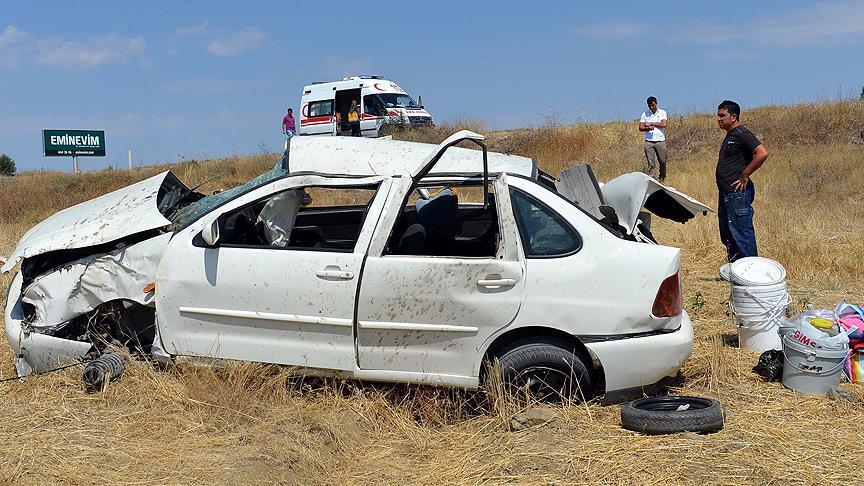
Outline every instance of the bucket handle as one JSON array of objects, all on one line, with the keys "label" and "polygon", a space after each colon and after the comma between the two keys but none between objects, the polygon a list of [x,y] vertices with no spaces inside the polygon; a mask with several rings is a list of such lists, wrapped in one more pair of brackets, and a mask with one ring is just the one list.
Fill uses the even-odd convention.
[{"label": "bucket handle", "polygon": [[[761,303],[768,305],[780,305],[780,301],[776,302],[767,301],[762,299],[748,290],[746,286],[742,287],[738,287],[745,293],[751,297],[755,300]],[[786,291],[786,298],[787,302],[784,305],[791,302],[791,296]]]},{"label": "bucket handle", "polygon": [[[736,311],[731,295],[728,301],[728,305],[733,315],[740,317],[752,318],[755,317],[766,316],[761,321],[763,322],[772,320],[777,317],[785,313],[785,306],[791,303],[791,296],[787,293],[785,298],[782,298],[776,302],[766,302],[754,297],[761,302],[770,306],[769,310],[754,314],[741,313],[741,312]],[[751,327],[749,326],[739,326],[742,327]]]},{"label": "bucket handle", "polygon": [[784,361],[800,372],[818,376],[830,375],[835,373],[844,367],[848,358],[849,358],[849,354],[836,366],[828,370],[822,371],[817,371],[807,370],[800,367],[791,361],[788,357],[786,353],[786,349],[784,344],[783,354]]},{"label": "bucket handle", "polygon": [[[736,311],[734,305],[730,304],[730,309],[735,317],[748,318],[749,321],[751,318],[762,318],[760,319],[756,319],[762,322],[773,320],[774,318],[778,317],[785,312],[785,309],[779,306],[774,309],[770,309],[766,311],[754,314],[750,314]],[[742,326],[745,327],[750,327],[748,326]]]},{"label": "bucket handle", "polygon": [[[769,309],[769,310],[755,315],[760,315],[771,311],[771,309],[776,308],[781,306],[785,306],[791,303],[791,297],[787,292],[785,296],[786,297],[782,297],[776,301],[767,301],[751,295],[754,299],[761,303],[766,305]],[[734,311],[734,307],[732,295],[730,295],[728,302],[729,307]]]}]

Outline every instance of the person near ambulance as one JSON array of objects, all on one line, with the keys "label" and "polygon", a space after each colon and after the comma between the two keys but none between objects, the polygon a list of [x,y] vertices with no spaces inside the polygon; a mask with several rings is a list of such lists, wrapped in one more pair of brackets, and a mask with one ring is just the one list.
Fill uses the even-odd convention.
[{"label": "person near ambulance", "polygon": [[282,133],[286,135],[288,141],[296,134],[296,126],[292,108],[288,108],[286,114],[283,118],[282,123]]},{"label": "person near ambulance", "polygon": [[645,132],[643,147],[646,158],[647,165],[647,169],[646,173],[660,182],[664,181],[666,177],[667,161],[666,139],[665,132],[667,125],[667,113],[658,107],[656,97],[652,96],[647,99],[648,110],[641,115],[639,123],[639,132]]},{"label": "person near ambulance", "polygon": [[348,114],[348,121],[351,132],[351,136],[357,137],[361,137],[360,122],[360,110],[356,100],[352,100],[351,103]]}]

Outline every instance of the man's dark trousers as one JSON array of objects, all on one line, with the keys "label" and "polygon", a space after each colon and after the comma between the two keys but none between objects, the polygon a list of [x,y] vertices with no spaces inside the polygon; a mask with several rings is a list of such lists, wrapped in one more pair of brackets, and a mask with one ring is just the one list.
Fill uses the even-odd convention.
[{"label": "man's dark trousers", "polygon": [[720,236],[722,242],[726,248],[729,261],[734,261],[743,257],[758,256],[753,219],[754,210],[752,206],[755,196],[755,190],[753,182],[749,181],[745,191],[731,191],[719,189],[718,215]]}]

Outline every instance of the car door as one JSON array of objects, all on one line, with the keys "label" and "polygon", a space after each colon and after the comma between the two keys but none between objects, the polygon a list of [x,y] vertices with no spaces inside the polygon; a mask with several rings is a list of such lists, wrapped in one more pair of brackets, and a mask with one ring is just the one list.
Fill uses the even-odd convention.
[{"label": "car door", "polygon": [[[295,176],[266,186],[209,215],[175,236],[169,245],[161,262],[157,282],[157,307],[160,335],[166,350],[171,354],[224,358],[343,370],[354,369],[356,365],[353,327],[355,301],[363,259],[389,189],[390,179],[333,179],[316,176]],[[288,234],[286,246],[281,247],[244,240],[239,229],[259,225],[240,222],[248,210],[254,211],[265,201],[264,208],[273,200],[291,201],[290,197],[273,198],[274,194],[287,195],[308,192],[314,203],[299,210],[296,218],[288,218]],[[202,229],[218,218],[220,222],[220,240],[211,248],[202,240]],[[354,205],[318,208],[312,206],[352,199],[361,189],[372,193],[369,201]],[[336,196],[319,196],[322,188],[341,193]],[[275,217],[258,221],[272,223],[287,220]],[[328,218],[337,222],[327,225]]]},{"label": "car door", "polygon": [[498,242],[494,254],[482,256],[445,256],[392,254],[383,242],[394,237],[389,233],[399,231],[398,216],[394,216],[402,211],[410,181],[401,181],[401,190],[394,188],[365,264],[358,302],[358,361],[361,369],[413,372],[467,376],[474,374],[476,356],[484,341],[497,331],[511,323],[519,310],[524,290],[524,266],[518,246],[518,236],[507,190],[505,176],[500,176],[493,185],[498,227]]}]

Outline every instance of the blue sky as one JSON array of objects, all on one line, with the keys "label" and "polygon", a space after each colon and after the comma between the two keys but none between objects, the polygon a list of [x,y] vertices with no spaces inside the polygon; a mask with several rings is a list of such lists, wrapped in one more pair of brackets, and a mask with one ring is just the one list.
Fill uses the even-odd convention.
[{"label": "blue sky", "polygon": [[84,170],[126,165],[126,151],[132,149],[136,164],[258,153],[263,143],[273,151],[281,147],[280,121],[286,107],[299,105],[302,86],[312,81],[334,80],[350,74],[383,74],[423,101],[436,120],[481,119],[490,129],[538,126],[553,111],[566,122],[637,119],[647,96],[654,95],[669,113],[710,112],[724,97],[736,100],[746,107],[857,96],[864,81],[864,2],[780,1],[668,2],[294,2],[149,1],[145,2],[71,1],[5,2],[0,20],[0,150],[14,158],[19,170],[70,170],[69,157],[42,158],[41,130],[45,128],[107,129],[107,157],[80,159]]}]

